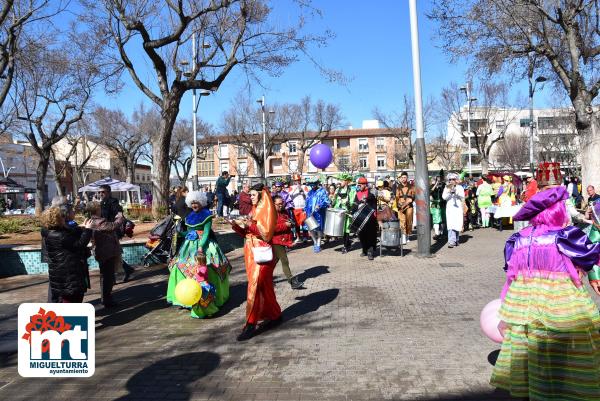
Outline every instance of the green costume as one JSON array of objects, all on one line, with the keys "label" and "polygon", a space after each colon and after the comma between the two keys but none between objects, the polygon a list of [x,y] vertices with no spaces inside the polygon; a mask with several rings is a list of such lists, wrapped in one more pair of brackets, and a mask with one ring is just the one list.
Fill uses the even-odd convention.
[{"label": "green costume", "polygon": [[[334,195],[332,205],[333,208],[344,209],[348,213],[350,213],[354,200],[356,196],[356,191],[355,187],[346,186],[337,189]],[[346,234],[350,233],[351,218],[348,214],[345,220],[344,231]]]},{"label": "green costume", "polygon": [[[177,255],[169,264],[170,273],[167,292],[167,302],[178,306],[187,307],[178,302],[175,296],[175,289],[178,283],[187,278],[195,279],[201,286],[202,294],[199,302],[191,307],[191,316],[195,318],[202,318],[213,315],[229,299],[229,274],[231,267],[228,260],[221,250],[211,229],[213,217],[209,210],[205,208],[197,212],[191,212],[185,219],[186,232],[184,241]],[[202,255],[204,255],[206,262],[204,262]]]}]

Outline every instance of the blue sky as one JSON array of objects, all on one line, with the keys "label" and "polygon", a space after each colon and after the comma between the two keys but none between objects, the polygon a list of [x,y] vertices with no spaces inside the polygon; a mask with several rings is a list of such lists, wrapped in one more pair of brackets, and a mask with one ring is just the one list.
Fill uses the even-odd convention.
[{"label": "blue sky", "polygon": [[[350,80],[347,86],[328,82],[307,59],[303,59],[291,66],[279,77],[263,77],[264,90],[258,86],[252,90],[257,99],[264,94],[268,103],[298,102],[305,95],[339,105],[347,124],[360,129],[363,120],[372,119],[372,111],[376,106],[386,113],[395,110],[401,105],[404,94],[413,95],[410,27],[408,1],[382,0],[371,2],[357,0],[337,1],[320,0],[312,3],[323,11],[323,15],[308,22],[309,29],[320,32],[330,28],[337,36],[325,47],[311,50],[314,58],[327,67],[342,71]],[[433,36],[434,24],[425,17],[423,5],[428,3],[420,1],[419,14],[423,97],[438,96],[442,88],[452,81],[465,82],[466,63],[450,64],[448,57],[435,47]],[[218,92],[202,99],[199,110],[199,117],[218,127],[223,112],[231,106],[231,101],[245,84],[245,78],[241,69],[236,69],[225,81]],[[118,107],[128,114],[141,101],[149,102],[125,74],[126,87],[116,98],[97,97],[95,102],[111,107]],[[282,23],[293,16],[288,4],[290,0],[279,0],[274,2],[275,7],[273,19]],[[191,94],[187,94],[183,100],[180,109],[180,117],[191,118]],[[513,86],[513,94],[526,94],[526,82]]]}]

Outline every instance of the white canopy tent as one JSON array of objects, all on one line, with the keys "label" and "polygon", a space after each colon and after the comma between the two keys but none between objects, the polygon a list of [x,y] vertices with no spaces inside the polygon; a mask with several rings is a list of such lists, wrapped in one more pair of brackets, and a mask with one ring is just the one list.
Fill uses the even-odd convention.
[{"label": "white canopy tent", "polygon": [[140,186],[117,180],[110,177],[105,178],[97,181],[80,188],[79,188],[78,192],[97,192],[100,190],[100,186],[105,185],[109,185],[111,189],[111,192],[136,192],[138,201],[139,202],[141,201]]}]

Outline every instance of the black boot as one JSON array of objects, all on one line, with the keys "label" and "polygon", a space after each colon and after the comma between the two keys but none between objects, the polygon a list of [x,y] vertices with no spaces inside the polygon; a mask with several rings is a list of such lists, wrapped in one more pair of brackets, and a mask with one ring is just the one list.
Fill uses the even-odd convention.
[{"label": "black boot", "polygon": [[373,248],[370,248],[367,253],[368,259],[369,260],[374,260],[374,253]]},{"label": "black boot", "polygon": [[237,341],[244,341],[249,339],[252,338],[255,332],[256,328],[256,326],[252,324],[247,324],[242,331],[237,337]]}]

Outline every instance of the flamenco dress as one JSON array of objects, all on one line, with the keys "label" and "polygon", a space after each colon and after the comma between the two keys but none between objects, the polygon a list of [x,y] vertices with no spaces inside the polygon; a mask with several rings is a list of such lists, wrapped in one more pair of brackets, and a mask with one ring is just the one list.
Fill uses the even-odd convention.
[{"label": "flamenco dress", "polygon": [[[231,265],[219,246],[211,228],[213,216],[208,209],[204,208],[197,212],[191,212],[185,219],[186,230],[185,239],[179,251],[169,264],[170,273],[167,292],[167,302],[177,306],[187,307],[178,302],[175,296],[175,289],[178,283],[187,278],[192,278],[200,284],[202,292],[199,302],[191,307],[191,316],[195,318],[202,318],[213,315],[229,299],[229,276]],[[202,256],[202,252],[205,257],[205,262]]]},{"label": "flamenco dress", "polygon": [[597,274],[597,265],[600,255],[600,243],[593,244],[583,231],[571,226],[564,228],[546,225],[530,226],[511,236],[505,245],[507,279],[501,295],[503,300],[499,313],[500,319],[507,324],[500,353],[491,378],[491,384],[509,391],[513,397],[527,397],[531,400],[600,400],[600,317],[598,308],[581,282],[580,271],[588,271],[591,277]]}]

